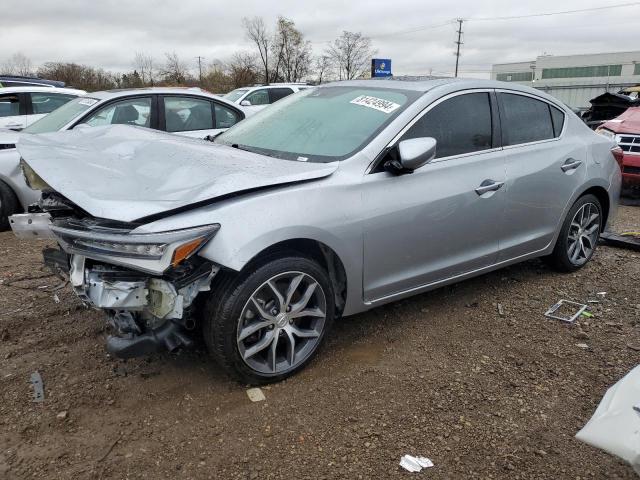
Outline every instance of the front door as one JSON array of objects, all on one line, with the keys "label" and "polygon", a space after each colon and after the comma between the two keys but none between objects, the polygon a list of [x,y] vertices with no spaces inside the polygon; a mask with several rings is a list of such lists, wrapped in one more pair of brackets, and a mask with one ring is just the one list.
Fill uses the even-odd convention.
[{"label": "front door", "polygon": [[491,91],[475,91],[446,98],[429,107],[424,115],[406,131],[399,141],[419,137],[434,137],[437,141],[437,152],[435,160],[412,173],[398,176],[378,169],[365,176],[362,186],[363,203],[369,213],[364,221],[364,300],[370,302],[421,287],[494,264],[498,259],[500,234],[505,203],[505,176],[504,155],[499,148],[492,126],[497,125],[495,107]]},{"label": "front door", "polygon": [[6,128],[16,130],[20,130],[26,127],[26,107],[23,94],[13,93],[6,94],[0,94],[0,128]]}]

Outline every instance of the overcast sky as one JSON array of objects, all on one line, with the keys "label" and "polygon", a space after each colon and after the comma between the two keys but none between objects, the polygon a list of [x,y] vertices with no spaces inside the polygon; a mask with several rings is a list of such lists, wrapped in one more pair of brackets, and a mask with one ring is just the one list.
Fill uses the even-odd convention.
[{"label": "overcast sky", "polygon": [[[197,0],[3,0],[0,18],[0,64],[16,52],[22,52],[37,65],[47,61],[77,62],[119,71],[130,70],[135,51],[151,53],[159,64],[164,57],[164,52],[175,51],[195,69],[198,55],[205,57],[205,61],[224,60],[237,50],[253,48],[245,38],[241,25],[242,16],[262,16],[271,26],[279,14],[290,18],[313,44],[314,52],[321,53],[327,43],[345,30],[360,32],[371,37],[380,58],[392,58],[394,74],[444,74],[452,72],[455,64],[454,47],[456,25],[450,21],[458,17],[466,18],[460,70],[469,76],[482,76],[495,63],[531,60],[542,53],[557,55],[640,50],[640,2],[633,6],[573,14],[506,20],[476,20],[480,18],[524,15],[630,3],[623,0],[539,0],[532,2],[458,0],[454,2],[414,0],[325,0],[314,2],[295,0],[243,0],[227,1]],[[438,28],[416,29],[451,22]]]}]

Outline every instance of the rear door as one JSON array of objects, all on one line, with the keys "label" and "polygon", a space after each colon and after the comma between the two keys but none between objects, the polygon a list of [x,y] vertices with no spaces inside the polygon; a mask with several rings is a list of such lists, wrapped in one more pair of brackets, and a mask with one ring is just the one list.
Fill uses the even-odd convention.
[{"label": "rear door", "polygon": [[364,221],[364,300],[373,302],[492,265],[498,258],[501,220],[504,212],[505,194],[503,187],[505,180],[504,156],[499,148],[497,107],[491,90],[458,93],[434,102],[398,140],[422,137],[433,137],[438,141],[436,159],[412,173],[398,176],[376,168],[363,180],[363,202],[372,214]]},{"label": "rear door", "polygon": [[7,128],[15,130],[20,130],[26,127],[26,113],[27,109],[26,98],[27,95],[23,93],[8,93],[4,94],[0,94],[0,128]]},{"label": "rear door", "polygon": [[77,96],[66,94],[42,92],[33,92],[28,94],[26,123],[27,127],[37,120],[75,98]]},{"label": "rear door", "polygon": [[587,148],[578,138],[565,133],[566,115],[558,108],[538,97],[509,91],[498,92],[504,150],[506,161],[506,207],[503,225],[504,234],[501,243],[500,260],[508,260],[541,250],[548,246],[561,222],[563,213],[574,192],[585,182]]}]

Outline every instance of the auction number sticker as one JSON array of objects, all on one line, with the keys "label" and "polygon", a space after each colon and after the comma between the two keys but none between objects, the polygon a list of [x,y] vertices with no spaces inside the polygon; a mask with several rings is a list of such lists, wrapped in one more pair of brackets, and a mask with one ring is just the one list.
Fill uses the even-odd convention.
[{"label": "auction number sticker", "polygon": [[80,105],[87,106],[91,106],[97,103],[98,101],[99,100],[88,98],[84,98],[86,99],[82,99],[78,102]]},{"label": "auction number sticker", "polygon": [[366,95],[361,95],[350,101],[351,104],[355,104],[381,111],[388,114],[398,109],[401,105],[388,100]]}]

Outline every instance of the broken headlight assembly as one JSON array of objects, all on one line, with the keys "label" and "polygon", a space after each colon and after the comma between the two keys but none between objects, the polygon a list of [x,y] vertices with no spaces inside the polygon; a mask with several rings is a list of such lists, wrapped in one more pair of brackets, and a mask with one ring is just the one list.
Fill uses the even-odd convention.
[{"label": "broken headlight assembly", "polygon": [[214,224],[179,230],[156,233],[133,233],[119,229],[99,228],[80,229],[70,228],[62,222],[56,222],[51,228],[62,247],[67,253],[80,255],[97,260],[105,261],[116,265],[120,265],[155,274],[161,274],[170,267],[175,267],[196,253],[211,239],[220,228],[220,224]]}]

